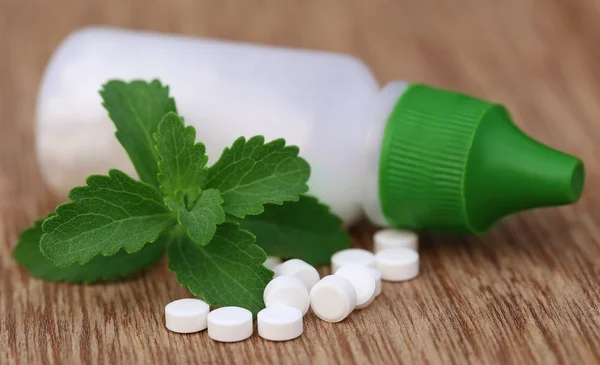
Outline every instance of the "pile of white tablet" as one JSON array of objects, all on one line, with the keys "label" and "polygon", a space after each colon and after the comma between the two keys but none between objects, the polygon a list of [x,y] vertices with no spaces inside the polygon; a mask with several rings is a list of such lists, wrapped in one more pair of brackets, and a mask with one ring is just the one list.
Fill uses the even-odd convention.
[{"label": "pile of white tablet", "polygon": [[[415,278],[419,272],[418,237],[414,232],[390,229],[383,229],[374,235],[374,253],[363,249],[349,249],[336,252],[331,259],[331,274],[321,279],[317,270],[306,262],[298,259],[291,259],[284,262],[274,257],[268,257],[264,265],[275,271],[275,277],[265,288],[263,298],[266,308],[259,312],[256,319],[259,336],[272,341],[285,341],[299,337],[303,331],[303,317],[310,309],[321,319],[330,322],[338,322],[344,320],[353,310],[367,307],[382,291],[382,280],[394,282],[409,280]],[[244,308],[236,307],[224,307],[209,311],[209,306],[200,299],[182,299],[170,303],[165,307],[166,327],[173,332],[184,333],[198,332],[208,328],[208,336],[216,341],[227,342],[236,342],[246,339],[252,335],[253,331],[252,313]]]}]

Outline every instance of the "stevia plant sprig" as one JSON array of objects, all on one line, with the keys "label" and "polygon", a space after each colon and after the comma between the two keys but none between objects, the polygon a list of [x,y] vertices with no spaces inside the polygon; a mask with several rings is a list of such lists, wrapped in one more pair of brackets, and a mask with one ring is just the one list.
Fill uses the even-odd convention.
[{"label": "stevia plant sprig", "polygon": [[116,136],[129,155],[139,177],[139,181],[118,170],[110,170],[107,175],[93,175],[87,178],[87,186],[75,187],[69,194],[70,201],[57,207],[56,211],[22,232],[13,254],[16,260],[34,276],[51,281],[84,282],[88,283],[125,277],[140,271],[158,260],[166,250],[169,261],[169,269],[175,273],[178,281],[211,305],[220,306],[234,305],[247,308],[255,314],[264,307],[262,296],[264,288],[274,273],[263,266],[267,253],[278,256],[301,258],[314,265],[327,263],[333,252],[348,247],[350,239],[341,226],[341,221],[314,198],[302,195],[308,191],[309,165],[299,154],[298,147],[286,145],[283,138],[266,143],[261,135],[248,139],[241,137],[225,150],[217,162],[209,168],[204,145],[196,142],[196,131],[192,126],[185,126],[167,87],[156,80],[151,82],[135,81],[129,83],[113,80],[104,85],[101,92],[103,103],[116,127]]}]

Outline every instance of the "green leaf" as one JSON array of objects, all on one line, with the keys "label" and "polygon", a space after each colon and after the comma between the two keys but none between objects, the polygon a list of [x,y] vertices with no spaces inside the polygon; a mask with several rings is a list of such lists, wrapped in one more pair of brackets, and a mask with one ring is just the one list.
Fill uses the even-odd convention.
[{"label": "green leaf", "polygon": [[148,244],[141,250],[133,254],[128,254],[123,250],[112,256],[96,256],[84,265],[74,264],[67,267],[57,267],[50,260],[43,256],[40,250],[40,239],[43,233],[42,228],[43,219],[35,222],[33,226],[23,231],[13,253],[14,258],[28,271],[31,276],[40,278],[50,281],[63,281],[76,283],[81,282],[89,283],[110,280],[127,277],[151,265],[160,259],[164,252],[166,240],[162,237],[155,242]]},{"label": "green leaf", "polygon": [[179,204],[169,197],[165,198],[165,202],[170,209],[177,212],[179,225],[185,230],[193,241],[201,245],[206,245],[210,242],[214,235],[218,224],[225,222],[225,215],[221,205],[223,201],[218,190],[214,189],[201,190],[201,195],[189,212],[184,205]]},{"label": "green leaf", "polygon": [[127,253],[137,252],[147,243],[155,241],[159,235],[176,223],[174,215],[164,204],[161,196],[157,190],[149,185],[135,180],[119,170],[110,170],[108,176],[96,175],[88,177],[86,186],[74,188],[69,194],[70,202],[58,206],[55,215],[45,220],[42,226],[44,232],[40,247],[43,254],[58,266],[67,266],[74,263],[84,264],[98,254],[106,256],[114,255],[123,247]]},{"label": "green leaf", "polygon": [[243,219],[247,214],[254,215],[262,213],[264,204],[281,204],[286,201],[297,201],[300,194],[304,193],[308,190],[307,181],[311,172],[308,163],[298,155],[299,151],[296,146],[285,146],[285,140],[279,139],[265,144],[263,136],[255,136],[246,142],[245,138],[241,137],[235,141],[231,148],[226,148],[218,161],[209,169],[206,187],[219,189],[224,200],[223,208],[225,212]]},{"label": "green leaf", "polygon": [[225,223],[219,226],[213,240],[206,246],[201,247],[192,243],[187,235],[177,232],[173,233],[167,249],[169,260],[169,269],[175,273],[180,284],[187,286],[194,295],[202,297],[208,304],[216,306],[238,306],[246,308],[255,314],[264,307],[263,298],[263,291],[267,284],[273,277],[273,272],[263,266],[267,256],[260,247],[254,244],[255,237],[250,233],[240,229],[236,223]]},{"label": "green leaf", "polygon": [[280,205],[267,205],[263,214],[256,216],[249,216],[239,221],[242,227],[257,236],[257,243],[270,255],[289,258],[299,258],[315,266],[328,264],[332,255],[336,252],[350,247],[351,240],[347,232],[343,229],[341,220],[337,216],[330,212],[327,206],[318,202],[314,197],[301,196],[299,202],[291,202]]},{"label": "green leaf", "polygon": [[162,85],[160,81],[154,80],[150,83],[138,80],[127,83],[119,80],[112,80],[105,84],[100,92],[103,99],[103,103],[116,127],[116,136],[127,152],[141,180],[158,188],[159,184],[157,177],[158,172],[158,161],[153,134],[157,131],[159,123],[165,114],[169,112],[177,112],[174,99],[169,96],[169,88]]},{"label": "green leaf", "polygon": [[170,197],[177,203],[185,206],[188,210],[192,208],[196,200],[200,195],[200,191],[206,181],[207,173],[206,165],[208,158],[205,154],[205,146],[201,143],[195,144],[196,132],[193,126],[185,127],[182,119],[176,114],[171,112],[164,116],[154,137],[157,142],[156,149],[160,158],[158,179],[161,184],[160,188],[164,195]]}]

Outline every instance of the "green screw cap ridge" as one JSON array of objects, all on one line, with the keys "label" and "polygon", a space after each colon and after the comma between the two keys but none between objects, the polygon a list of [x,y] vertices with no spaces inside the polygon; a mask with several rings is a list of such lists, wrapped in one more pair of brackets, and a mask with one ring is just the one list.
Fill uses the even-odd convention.
[{"label": "green screw cap ridge", "polygon": [[413,83],[404,93],[397,103],[389,118],[382,146],[380,165],[380,200],[384,215],[391,226],[425,230],[482,233],[500,218],[514,212],[530,208],[571,203],[579,199],[583,185],[583,165],[580,160],[545,146],[528,137],[514,125],[504,107],[458,93],[437,89]]}]

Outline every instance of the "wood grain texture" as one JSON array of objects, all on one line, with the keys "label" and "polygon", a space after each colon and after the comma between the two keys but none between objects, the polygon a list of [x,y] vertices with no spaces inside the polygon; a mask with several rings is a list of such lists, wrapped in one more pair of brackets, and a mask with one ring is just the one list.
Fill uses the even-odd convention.
[{"label": "wood grain texture", "polygon": [[[171,1],[75,0],[0,0],[0,364],[119,364],[208,363],[305,364],[493,364],[600,364],[600,167],[598,163],[600,135],[600,7],[598,1],[524,0],[485,1],[479,0],[346,0],[263,1],[203,0]],[[46,283],[31,278],[13,262],[10,252],[19,231],[61,201],[44,186],[35,160],[33,133],[36,89],[51,51],[68,32],[88,24],[104,24],[288,46],[335,50],[356,55],[371,65],[380,82],[404,78],[462,91],[506,103],[520,126],[539,140],[582,157],[587,165],[587,189],[578,205],[530,212],[505,221],[483,237],[426,236],[422,241],[422,274],[415,280],[400,284],[384,283],[383,294],[369,308],[356,312],[341,324],[329,324],[307,315],[304,336],[288,343],[272,343],[256,337],[238,344],[215,344],[203,333],[179,336],[164,329],[163,308],[168,301],[189,296],[162,263],[129,281],[88,286]],[[369,246],[373,228],[365,224],[353,229],[357,245]]]}]

